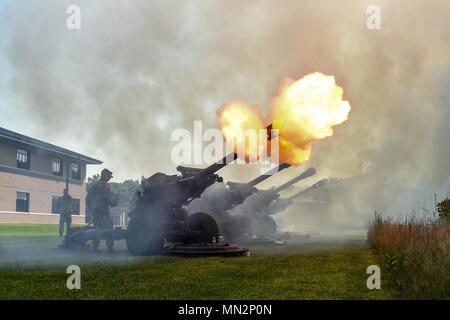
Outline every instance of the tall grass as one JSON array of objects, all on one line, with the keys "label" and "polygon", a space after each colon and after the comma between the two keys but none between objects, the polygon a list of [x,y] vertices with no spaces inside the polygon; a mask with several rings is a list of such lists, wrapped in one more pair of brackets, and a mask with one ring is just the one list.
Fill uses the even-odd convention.
[{"label": "tall grass", "polygon": [[387,278],[389,283],[405,298],[420,299],[449,299],[448,278],[449,263],[449,226],[447,222],[442,220],[430,221],[424,219],[410,218],[402,220],[384,219],[375,213],[375,217],[370,226],[368,232],[368,241],[379,256],[382,272]]}]

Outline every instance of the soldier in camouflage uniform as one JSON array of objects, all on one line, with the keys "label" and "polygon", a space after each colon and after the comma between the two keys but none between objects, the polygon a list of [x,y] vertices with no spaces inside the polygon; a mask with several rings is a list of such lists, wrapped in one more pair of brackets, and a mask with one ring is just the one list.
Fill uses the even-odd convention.
[{"label": "soldier in camouflage uniform", "polygon": [[69,194],[67,188],[65,188],[63,192],[63,196],[58,199],[58,205],[60,217],[59,224],[59,234],[60,238],[63,234],[64,230],[64,224],[68,225],[67,226],[67,233],[68,233],[71,226],[72,219],[71,214],[72,216],[72,198]]},{"label": "soldier in camouflage uniform", "polygon": [[[92,186],[88,193],[86,200],[87,210],[87,222],[94,224],[95,229],[113,229],[113,222],[110,215],[110,207],[114,207],[117,203],[111,199],[109,181],[112,177],[112,172],[107,169],[102,169],[100,180],[96,184]],[[113,240],[109,238],[106,242],[109,252],[113,252]],[[101,240],[92,240],[93,251],[97,251]]]}]

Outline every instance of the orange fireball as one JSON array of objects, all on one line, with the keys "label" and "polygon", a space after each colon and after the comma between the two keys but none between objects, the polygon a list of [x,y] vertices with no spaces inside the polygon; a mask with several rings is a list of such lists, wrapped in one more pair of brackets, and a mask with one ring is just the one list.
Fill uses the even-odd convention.
[{"label": "orange fireball", "polygon": [[266,148],[264,139],[260,139],[258,134],[259,130],[265,128],[262,119],[261,111],[257,105],[249,106],[245,100],[240,99],[236,99],[224,105],[219,109],[217,111],[218,118],[217,122],[227,143],[228,148],[232,151],[236,153],[247,161],[256,161]]},{"label": "orange fireball", "polygon": [[[346,121],[351,108],[348,101],[343,100],[343,89],[336,85],[334,77],[317,72],[308,75],[296,81],[285,77],[280,84],[277,96],[271,99],[270,106],[270,114],[267,119],[263,120],[259,107],[255,105],[250,108],[245,100],[234,100],[222,106],[218,111],[218,124],[227,142],[231,141],[238,143],[249,140],[242,133],[249,129],[263,129],[266,123],[272,123],[272,128],[279,130],[279,135],[276,141],[279,145],[278,158],[280,163],[286,162],[297,166],[310,159],[312,149],[311,141],[318,140],[334,135],[333,127]],[[256,155],[252,156],[253,149],[245,147],[245,155],[238,153],[241,157],[255,160],[262,154],[266,146],[265,141],[257,140],[258,150]]]},{"label": "orange fireball", "polygon": [[279,162],[287,162],[293,165],[299,165],[309,159],[311,154],[311,141],[318,140],[334,135],[333,126],[340,124],[347,120],[351,108],[349,102],[342,99],[343,95],[343,89],[335,84],[335,80],[333,76],[328,76],[317,72],[306,76],[295,82],[291,79],[284,79],[280,86],[279,95],[271,99],[270,110],[270,115],[273,129],[278,129],[280,138],[279,145]]}]

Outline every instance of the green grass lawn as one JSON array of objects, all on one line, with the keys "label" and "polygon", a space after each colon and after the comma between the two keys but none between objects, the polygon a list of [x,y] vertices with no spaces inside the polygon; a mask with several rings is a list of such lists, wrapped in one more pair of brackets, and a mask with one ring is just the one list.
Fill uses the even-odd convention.
[{"label": "green grass lawn", "polygon": [[3,236],[44,236],[57,235],[58,233],[59,225],[53,224],[0,224],[0,237]]},{"label": "green grass lawn", "polygon": [[[123,240],[115,245],[117,252],[114,256],[103,252],[98,255],[82,252],[60,252],[55,249],[59,239],[55,237],[43,236],[39,237],[0,237],[0,299],[391,299],[395,297],[393,292],[382,285],[382,289],[369,291],[366,287],[366,267],[376,263],[376,257],[366,246],[363,241],[341,242],[316,242],[251,248],[251,257],[226,258],[220,257],[194,258],[186,258],[162,256],[138,258],[129,256]],[[66,288],[66,267],[70,264],[78,264],[81,268],[81,290],[70,290]],[[8,259],[15,252],[23,253],[19,258],[2,263],[2,254]],[[27,258],[33,254],[43,259],[28,263]],[[20,235],[16,229],[15,236]]]}]

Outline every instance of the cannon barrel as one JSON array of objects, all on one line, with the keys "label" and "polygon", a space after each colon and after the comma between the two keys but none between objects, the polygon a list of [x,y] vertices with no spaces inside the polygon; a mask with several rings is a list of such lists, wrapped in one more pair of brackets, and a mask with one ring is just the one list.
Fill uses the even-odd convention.
[{"label": "cannon barrel", "polygon": [[328,182],[328,179],[322,179],[310,187],[299,192],[285,199],[291,201],[311,191],[321,187],[327,182]]},{"label": "cannon barrel", "polygon": [[259,190],[254,186],[269,178],[278,172],[290,167],[290,164],[284,163],[279,165],[265,173],[261,175],[247,183],[243,183],[229,182],[227,183],[230,188],[230,195],[231,199],[230,208],[238,205],[244,202],[246,198],[255,193]]},{"label": "cannon barrel", "polygon": [[247,183],[248,186],[255,186],[260,183],[271,177],[273,175],[280,171],[281,171],[290,167],[292,165],[285,163],[283,163],[279,165],[265,173],[252,180]]},{"label": "cannon barrel", "polygon": [[266,215],[273,215],[279,212],[283,211],[290,205],[291,205],[294,199],[306,194],[307,193],[322,186],[328,181],[327,179],[323,179],[316,183],[310,187],[297,193],[290,197],[286,198],[279,198],[275,199],[275,201],[270,204],[270,208],[269,209],[266,213]]},{"label": "cannon barrel", "polygon": [[[234,188],[239,191],[239,198],[234,202],[233,207],[243,203],[246,198],[253,194],[258,198],[255,198],[258,203],[258,208],[264,208],[269,206],[273,201],[277,201],[279,198],[279,192],[287,188],[293,184],[312,175],[316,173],[315,169],[312,167],[307,170],[298,176],[292,179],[278,188],[274,188],[265,190],[259,190],[254,187],[248,187],[244,184],[240,190],[238,185]],[[290,203],[289,199],[286,201]],[[255,209],[254,211],[259,211],[257,210]]]},{"label": "cannon barrel", "polygon": [[231,153],[227,155],[220,160],[204,169],[203,169],[205,173],[209,174],[210,173],[214,173],[221,169],[230,163],[237,159],[238,155],[235,153]]},{"label": "cannon barrel", "polygon": [[292,179],[289,181],[278,187],[273,191],[276,193],[278,193],[296,183],[301,180],[305,179],[315,174],[316,172],[315,168],[313,167],[311,167],[305,171],[297,177]]}]

